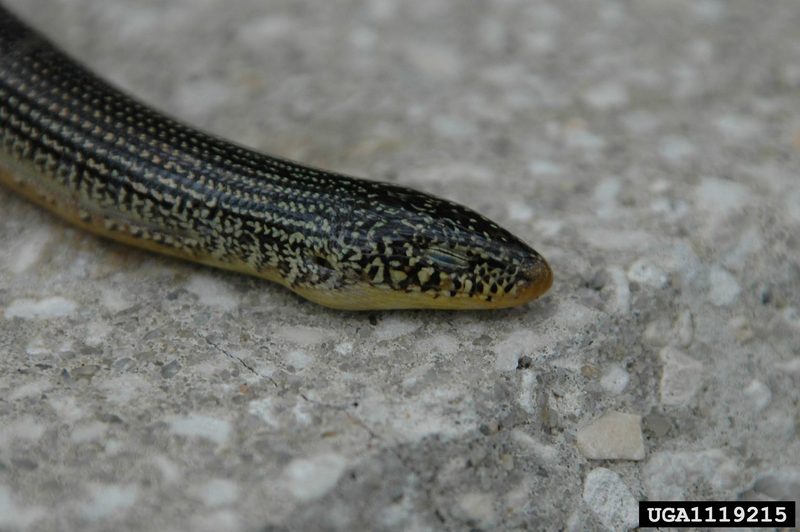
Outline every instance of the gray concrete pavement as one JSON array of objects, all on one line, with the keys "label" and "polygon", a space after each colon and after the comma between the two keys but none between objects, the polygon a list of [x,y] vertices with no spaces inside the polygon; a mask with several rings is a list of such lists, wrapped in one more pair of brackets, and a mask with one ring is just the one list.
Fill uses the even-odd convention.
[{"label": "gray concrete pavement", "polygon": [[735,1],[421,1],[5,0],[74,55],[140,98],[195,125],[251,146],[332,169],[409,185],[470,205],[510,228],[551,260],[557,280],[548,296],[523,308],[489,313],[395,312],[348,314],[318,308],[271,284],[129,249],[79,232],[6,192],[0,190],[0,530],[398,530],[531,529],[614,530],[636,526],[636,501],[645,498],[707,499],[800,498],[800,113],[800,3]]}]

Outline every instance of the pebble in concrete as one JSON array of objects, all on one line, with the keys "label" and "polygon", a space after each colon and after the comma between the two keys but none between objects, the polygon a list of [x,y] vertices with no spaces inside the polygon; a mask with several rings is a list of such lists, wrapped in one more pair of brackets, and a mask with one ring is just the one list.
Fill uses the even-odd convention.
[{"label": "pebble in concrete", "polygon": [[24,319],[42,319],[57,318],[67,316],[71,314],[77,309],[77,305],[73,301],[59,296],[45,298],[40,300],[30,299],[19,299],[12,301],[10,305],[5,309],[5,318],[9,319],[17,317]]},{"label": "pebble in concrete", "polygon": [[332,453],[326,453],[307,458],[299,458],[291,461],[284,471],[283,475],[285,484],[289,492],[296,498],[302,501],[309,501],[317,499],[323,496],[334,487],[345,470],[347,465],[345,460],[342,456]]},{"label": "pebble in concrete", "polygon": [[662,375],[660,383],[660,393],[662,405],[683,405],[690,401],[702,383],[702,377],[703,365],[698,361],[690,357],[678,349],[670,346],[661,349],[660,355],[663,365]]},{"label": "pebble in concrete", "polygon": [[615,394],[622,393],[629,383],[630,377],[627,371],[618,365],[613,365],[606,370],[600,380],[600,384],[607,392]]},{"label": "pebble in concrete", "polygon": [[772,398],[772,394],[770,388],[762,382],[758,380],[754,380],[744,389],[744,393],[749,400],[755,413],[761,412],[768,406]]},{"label": "pebble in concrete", "polygon": [[739,283],[733,275],[721,267],[715,266],[709,271],[709,301],[714,305],[719,307],[728,305],[736,301],[741,290]]},{"label": "pebble in concrete", "polygon": [[587,475],[584,485],[583,500],[603,525],[609,530],[628,530],[638,525],[638,504],[628,488],[618,474],[606,468],[595,468]]},{"label": "pebble in concrete", "polygon": [[577,434],[577,446],[581,453],[589,459],[609,459],[642,460],[645,456],[645,451],[641,428],[641,416],[617,412],[609,412],[585,427],[579,430]]},{"label": "pebble in concrete", "polygon": [[691,498],[692,492],[701,483],[708,486],[719,498],[726,494],[728,489],[735,485],[739,472],[739,468],[734,460],[730,459],[726,453],[719,449],[707,449],[709,450],[680,452],[663,451],[655,453],[648,459],[643,470],[647,498],[658,500],[678,500]]}]

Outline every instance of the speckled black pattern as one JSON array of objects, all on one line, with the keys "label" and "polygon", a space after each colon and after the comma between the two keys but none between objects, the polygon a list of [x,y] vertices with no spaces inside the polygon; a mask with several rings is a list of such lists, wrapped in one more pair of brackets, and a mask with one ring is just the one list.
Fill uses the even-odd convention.
[{"label": "speckled black pattern", "polygon": [[360,283],[404,293],[425,293],[435,297],[462,296],[489,302],[530,284],[532,272],[550,271],[541,256],[517,238],[484,217],[460,205],[409,189],[330,173],[239,147],[181,124],[131,99],[84,69],[12,15],[0,8],[0,158],[13,168],[29,168],[22,178],[43,197],[73,204],[85,223],[103,224],[103,231],[122,240],[138,239],[209,262],[247,264],[253,273],[278,272],[279,280],[291,288],[309,287],[335,291]]}]

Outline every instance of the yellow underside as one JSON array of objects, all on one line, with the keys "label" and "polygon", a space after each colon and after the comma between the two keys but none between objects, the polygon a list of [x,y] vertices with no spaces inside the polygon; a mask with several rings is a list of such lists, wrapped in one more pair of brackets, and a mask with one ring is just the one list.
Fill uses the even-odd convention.
[{"label": "yellow underside", "polygon": [[489,302],[459,294],[455,296],[436,297],[420,292],[402,292],[358,282],[343,289],[332,290],[290,286],[276,269],[256,271],[246,262],[223,262],[209,255],[198,255],[149,240],[140,238],[120,230],[110,230],[104,227],[102,216],[93,216],[89,222],[80,218],[77,202],[68,198],[41,190],[28,181],[15,179],[16,170],[0,167],[0,183],[73,225],[102,237],[132,246],[214,267],[259,277],[283,285],[305,299],[330,308],[346,310],[427,309],[492,309],[518,306],[543,294],[552,285],[552,272],[545,266],[539,281],[513,295],[498,297]]}]

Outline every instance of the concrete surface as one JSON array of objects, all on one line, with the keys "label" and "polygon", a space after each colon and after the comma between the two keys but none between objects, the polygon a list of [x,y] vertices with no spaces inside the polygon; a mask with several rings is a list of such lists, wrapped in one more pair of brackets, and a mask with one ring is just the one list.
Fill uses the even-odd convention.
[{"label": "concrete surface", "polygon": [[557,282],[549,296],[522,309],[488,313],[399,312],[351,314],[323,310],[269,284],[135,251],[80,233],[0,190],[0,530],[357,530],[624,529],[635,525],[637,499],[800,498],[800,113],[800,4],[794,1],[540,1],[242,0],[5,0],[67,49],[137,96],[187,121],[252,146],[334,169],[410,185],[474,206],[525,238],[552,262]]}]

